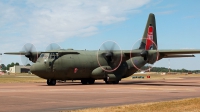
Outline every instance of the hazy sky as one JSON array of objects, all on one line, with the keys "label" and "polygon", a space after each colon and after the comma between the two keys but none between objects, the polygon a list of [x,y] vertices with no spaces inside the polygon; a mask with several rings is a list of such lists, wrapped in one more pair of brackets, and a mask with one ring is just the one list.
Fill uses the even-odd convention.
[{"label": "hazy sky", "polygon": [[[43,51],[51,43],[57,43],[63,48],[71,48],[79,50],[85,49],[90,50],[98,50],[102,43],[108,40],[114,40],[124,50],[131,50],[135,42],[142,37],[148,16],[149,13],[154,13],[156,17],[158,44],[158,49],[200,49],[199,39],[200,31],[200,6],[199,8],[200,0],[194,0],[190,1],[188,0],[55,0],[0,0],[0,52],[3,53],[5,52],[20,51],[25,43],[33,43],[36,47],[38,51]],[[193,69],[200,69],[200,55],[195,55],[195,58],[170,59],[170,64],[171,68],[182,69],[180,68]],[[20,56],[1,55],[1,63],[7,64],[13,62],[21,62]],[[169,67],[168,59],[163,59],[155,64],[156,66]]]}]

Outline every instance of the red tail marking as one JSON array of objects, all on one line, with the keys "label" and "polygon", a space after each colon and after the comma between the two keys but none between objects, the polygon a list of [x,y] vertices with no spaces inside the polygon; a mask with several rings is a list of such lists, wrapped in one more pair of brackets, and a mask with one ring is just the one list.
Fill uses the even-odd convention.
[{"label": "red tail marking", "polygon": [[153,39],[153,26],[149,26],[148,29],[146,43],[145,50],[147,50],[151,49],[152,46],[153,48],[153,41],[152,43]]}]

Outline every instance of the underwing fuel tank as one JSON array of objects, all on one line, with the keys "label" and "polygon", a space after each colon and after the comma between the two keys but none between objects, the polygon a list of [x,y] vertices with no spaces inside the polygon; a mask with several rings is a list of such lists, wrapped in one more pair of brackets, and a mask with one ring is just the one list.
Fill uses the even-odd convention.
[{"label": "underwing fuel tank", "polygon": [[92,73],[91,77],[95,79],[101,79],[106,77],[107,71],[106,73],[103,69],[107,70],[111,70],[113,69],[109,66],[102,66],[100,67],[99,67],[93,70]]}]

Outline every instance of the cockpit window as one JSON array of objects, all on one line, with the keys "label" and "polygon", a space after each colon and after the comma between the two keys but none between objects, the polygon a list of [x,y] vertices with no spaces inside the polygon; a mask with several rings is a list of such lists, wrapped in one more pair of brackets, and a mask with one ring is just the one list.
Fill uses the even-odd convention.
[{"label": "cockpit window", "polygon": [[40,57],[44,57],[44,53],[43,52],[40,56]]},{"label": "cockpit window", "polygon": [[39,58],[48,59],[49,55],[49,53],[43,53],[39,56],[41,57]]},{"label": "cockpit window", "polygon": [[49,59],[57,59],[58,55],[57,53],[50,53]]}]

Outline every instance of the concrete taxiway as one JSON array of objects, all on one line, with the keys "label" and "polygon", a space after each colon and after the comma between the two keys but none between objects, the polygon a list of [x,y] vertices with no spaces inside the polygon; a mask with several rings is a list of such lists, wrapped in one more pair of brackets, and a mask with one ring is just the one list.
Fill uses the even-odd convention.
[{"label": "concrete taxiway", "polygon": [[55,86],[47,86],[46,83],[12,83],[0,84],[0,112],[16,111],[25,112],[51,112],[63,110],[70,110],[86,108],[111,106],[129,104],[150,102],[165,101],[188,98],[200,97],[200,78],[184,78],[182,79],[177,79],[155,80],[148,80],[144,79],[138,80],[123,80],[118,84],[115,85],[111,84],[107,85],[102,81],[98,81],[93,85],[83,85],[79,83],[75,82],[59,83]]}]

